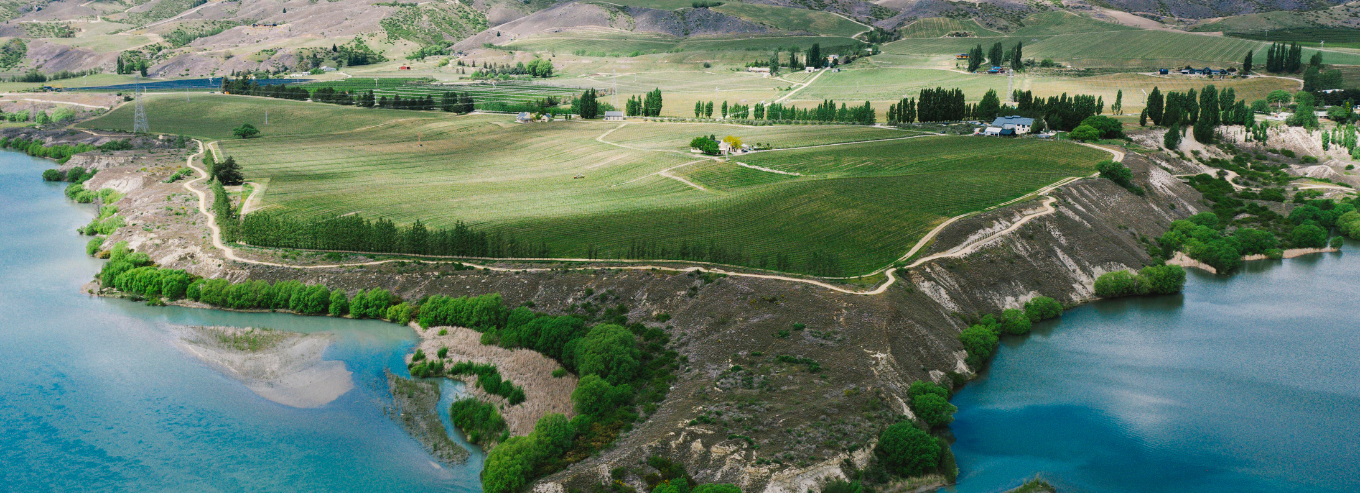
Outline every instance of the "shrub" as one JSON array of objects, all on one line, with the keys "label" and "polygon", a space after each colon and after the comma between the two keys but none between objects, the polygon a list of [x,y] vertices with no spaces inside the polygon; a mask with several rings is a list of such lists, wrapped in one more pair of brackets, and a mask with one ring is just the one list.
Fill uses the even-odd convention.
[{"label": "shrub", "polygon": [[87,255],[91,256],[95,256],[100,250],[104,241],[104,237],[97,237],[92,239],[87,243],[86,247]]},{"label": "shrub", "polygon": [[1074,140],[1084,141],[1099,140],[1101,135],[1101,131],[1089,125],[1080,125],[1069,133],[1069,137]]},{"label": "shrub", "polygon": [[1146,294],[1146,290],[1141,281],[1134,273],[1127,271],[1114,271],[1102,275],[1095,281],[1094,290],[1097,297],[1108,298]]},{"label": "shrub", "polygon": [[346,315],[348,312],[348,300],[344,292],[339,290],[331,292],[328,310],[328,315],[335,317],[340,317]]},{"label": "shrub", "polygon": [[932,428],[947,425],[953,421],[953,413],[958,409],[948,402],[945,398],[933,393],[928,393],[913,397],[911,406],[916,415]]},{"label": "shrub", "polygon": [[1029,333],[1031,326],[1031,322],[1027,315],[1022,311],[1017,309],[1008,309],[1003,311],[1001,325],[1003,331],[1008,334],[1017,335],[1021,335]]},{"label": "shrub", "polygon": [[1031,322],[1037,322],[1061,316],[1063,309],[1062,304],[1052,298],[1043,296],[1039,296],[1025,303],[1024,308],[1025,313]]},{"label": "shrub", "polygon": [[919,396],[924,395],[937,395],[945,399],[949,398],[949,390],[933,382],[925,381],[915,381],[910,386],[908,390],[908,395],[910,399],[914,399]]},{"label": "shrub", "polygon": [[485,403],[473,398],[465,398],[452,403],[450,410],[450,419],[453,424],[463,431],[469,441],[480,446],[484,446],[500,440],[508,427],[494,404]]},{"label": "shrub", "polygon": [[1148,294],[1158,295],[1178,293],[1182,290],[1186,279],[1185,269],[1177,265],[1145,266],[1139,273],[1139,277]]},{"label": "shrub", "polygon": [[983,325],[974,325],[962,330],[958,337],[968,354],[967,363],[972,366],[977,366],[989,359],[999,344],[998,336],[990,327]]},{"label": "shrub", "polygon": [[533,475],[533,468],[540,458],[538,447],[533,438],[527,437],[511,437],[490,451],[485,460],[482,475],[483,492],[488,493],[512,493],[518,491]]},{"label": "shrub", "polygon": [[1095,294],[1100,297],[1107,298],[1130,296],[1173,294],[1182,291],[1185,280],[1185,273],[1183,268],[1174,265],[1146,266],[1138,274],[1128,271],[1117,271],[1104,274],[1098,278],[1095,284]]},{"label": "shrub", "polygon": [[44,181],[65,181],[66,173],[61,171],[57,169],[48,169],[43,172],[42,177]]},{"label": "shrub", "polygon": [[640,354],[634,343],[634,335],[623,327],[611,324],[603,324],[593,328],[576,346],[574,361],[581,375],[597,375],[612,384],[617,385],[631,380],[639,368]]},{"label": "shrub", "polygon": [[938,466],[940,450],[939,445],[932,437],[909,422],[900,422],[890,426],[882,433],[876,450],[877,454],[888,471],[899,476],[906,477],[918,476],[929,472]]},{"label": "shrub", "polygon": [[1321,248],[1326,245],[1327,237],[1327,232],[1317,225],[1309,224],[1304,224],[1295,227],[1291,233],[1291,239],[1294,246],[1300,248]]},{"label": "shrub", "polygon": [[596,375],[590,374],[581,378],[571,396],[577,413],[590,416],[606,416],[610,414],[618,407],[628,402],[631,396],[632,391],[630,386],[624,385],[615,386]]}]

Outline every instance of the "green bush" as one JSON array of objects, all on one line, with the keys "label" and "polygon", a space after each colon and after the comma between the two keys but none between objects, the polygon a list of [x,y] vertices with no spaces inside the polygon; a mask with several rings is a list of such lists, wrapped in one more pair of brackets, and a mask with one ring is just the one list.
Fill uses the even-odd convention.
[{"label": "green bush", "polygon": [[991,328],[985,325],[974,325],[962,330],[958,337],[964,348],[968,352],[967,363],[971,366],[979,366],[990,358],[998,346],[999,340],[996,332]]},{"label": "green bush", "polygon": [[1304,224],[1295,227],[1291,233],[1291,239],[1294,246],[1300,248],[1321,248],[1326,245],[1327,237],[1327,232],[1319,226],[1311,224]]},{"label": "green bush", "polygon": [[66,173],[61,171],[57,169],[48,169],[43,172],[42,177],[44,181],[65,181]]},{"label": "green bush", "polygon": [[1001,326],[1003,331],[1008,334],[1017,335],[1021,335],[1028,334],[1031,328],[1031,322],[1027,315],[1022,310],[1014,309],[1005,309],[1002,314]]},{"label": "green bush", "polygon": [[329,315],[335,317],[342,317],[348,313],[348,300],[344,292],[339,290],[331,292],[330,302],[327,310]]},{"label": "green bush", "polygon": [[1074,140],[1084,141],[1099,140],[1101,136],[1101,131],[1089,125],[1080,125],[1074,129],[1069,133],[1069,137]]},{"label": "green bush", "polygon": [[533,469],[541,458],[540,453],[533,437],[510,437],[487,454],[481,476],[484,493],[514,493],[526,484],[533,475]]},{"label": "green bush", "polygon": [[878,457],[889,472],[902,477],[911,477],[926,474],[938,467],[940,448],[935,439],[909,422],[900,422],[890,426],[881,434],[876,450]]},{"label": "green bush", "polygon": [[607,416],[613,413],[618,407],[628,403],[631,398],[632,390],[629,385],[622,385],[616,386],[594,374],[589,374],[581,378],[571,396],[576,412],[583,415],[594,416]]},{"label": "green bush", "polygon": [[597,375],[612,384],[617,385],[631,380],[638,370],[640,355],[635,345],[633,334],[621,326],[610,324],[595,326],[576,346],[574,360],[581,375]]},{"label": "green bush", "polygon": [[1146,294],[1146,287],[1142,285],[1142,281],[1133,273],[1129,271],[1116,271],[1101,275],[1096,281],[1094,287],[1096,296],[1106,298],[1140,295]]},{"label": "green bush", "polygon": [[482,402],[474,398],[465,398],[452,403],[450,410],[450,420],[457,427],[463,431],[469,441],[480,446],[486,446],[501,440],[507,429],[506,424],[495,405]]},{"label": "green bush", "polygon": [[910,386],[908,390],[909,399],[914,399],[919,396],[924,395],[936,395],[947,400],[949,396],[949,390],[933,382],[925,381],[915,381]]},{"label": "green bush", "polygon": [[925,393],[912,398],[911,406],[917,417],[933,428],[947,425],[953,422],[953,414],[957,411],[957,407],[949,403],[945,398],[933,393]]},{"label": "green bush", "polygon": [[1135,274],[1129,271],[1119,271],[1107,273],[1099,277],[1095,284],[1095,292],[1097,296],[1104,298],[1131,296],[1172,294],[1181,292],[1185,283],[1186,275],[1182,267],[1174,265],[1147,266]]},{"label": "green bush", "polygon": [[106,238],[101,237],[97,237],[92,239],[88,242],[86,246],[87,255],[91,256],[95,256],[100,250],[105,239]]},{"label": "green bush", "polygon": [[1024,308],[1025,313],[1031,322],[1038,322],[1044,320],[1060,317],[1063,310],[1062,304],[1052,298],[1043,296],[1039,296],[1025,303]]}]

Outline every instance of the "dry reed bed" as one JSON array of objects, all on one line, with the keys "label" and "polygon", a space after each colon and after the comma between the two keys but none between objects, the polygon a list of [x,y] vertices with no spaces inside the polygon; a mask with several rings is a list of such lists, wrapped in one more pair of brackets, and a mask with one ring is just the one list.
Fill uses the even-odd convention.
[{"label": "dry reed bed", "polygon": [[[423,329],[413,323],[413,327],[422,338],[418,346],[429,359],[437,359],[438,349],[448,347],[445,363],[446,368],[461,361],[495,365],[504,379],[522,387],[525,393],[525,402],[511,407],[503,397],[488,394],[475,386],[476,376],[459,377],[467,383],[469,392],[481,401],[497,403],[512,435],[521,436],[529,434],[538,420],[547,413],[561,413],[569,418],[574,416],[571,394],[576,389],[577,377],[571,373],[557,379],[550,374],[561,366],[558,362],[529,349],[510,349],[481,344],[481,332],[459,327],[434,327]],[[410,363],[411,355],[406,355],[406,361]],[[441,330],[447,330],[446,335],[440,335]]]}]

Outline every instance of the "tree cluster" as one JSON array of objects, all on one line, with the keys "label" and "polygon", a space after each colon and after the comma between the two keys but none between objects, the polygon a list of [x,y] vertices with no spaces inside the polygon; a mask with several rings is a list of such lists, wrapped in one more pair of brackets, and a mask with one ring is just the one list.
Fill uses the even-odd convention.
[{"label": "tree cluster", "polygon": [[1136,274],[1130,271],[1116,271],[1101,275],[1095,282],[1094,289],[1096,295],[1103,298],[1111,298],[1129,296],[1158,295],[1179,293],[1182,289],[1185,281],[1185,272],[1182,267],[1175,265],[1159,265],[1145,267]]},{"label": "tree cluster", "polygon": [[512,234],[498,232],[494,234],[474,230],[460,221],[451,228],[429,229],[419,220],[409,225],[400,227],[384,217],[371,221],[355,215],[331,218],[296,219],[274,211],[265,210],[248,214],[240,222],[240,241],[247,244],[268,247],[382,253],[400,253],[424,255],[482,257],[549,257],[547,244],[532,244],[521,241]]},{"label": "tree cluster", "polygon": [[[0,148],[10,149],[23,152],[30,156],[53,159],[62,164],[66,163],[73,155],[97,149],[89,144],[78,144],[74,145],[62,144],[56,144],[46,147],[42,139],[29,139],[22,137],[0,137]],[[65,181],[74,182],[78,180],[66,178]]]},{"label": "tree cluster", "polygon": [[652,117],[659,116],[662,106],[662,95],[660,89],[656,89],[647,93],[645,97],[641,96],[634,96],[629,98],[626,108],[626,114],[629,116],[637,116]]},{"label": "tree cluster", "polygon": [[1283,43],[1272,43],[1267,53],[1266,71],[1273,73],[1298,73],[1302,68],[1302,54],[1301,47],[1296,43],[1292,43],[1287,46]]}]

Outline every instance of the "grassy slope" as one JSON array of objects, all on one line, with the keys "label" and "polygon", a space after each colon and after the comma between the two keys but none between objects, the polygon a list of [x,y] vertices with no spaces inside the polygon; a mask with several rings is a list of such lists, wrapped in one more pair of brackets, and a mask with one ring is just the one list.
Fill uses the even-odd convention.
[{"label": "grassy slope", "polygon": [[823,35],[850,37],[867,30],[865,26],[836,15],[820,11],[765,5],[730,2],[712,10],[731,15],[786,31],[805,32]]},{"label": "grassy slope", "polygon": [[984,28],[971,20],[962,21],[954,19],[938,17],[934,18],[922,18],[900,29],[901,38],[936,38],[944,36],[950,32],[959,31],[968,31],[980,36],[998,35],[993,31]]},{"label": "grassy slope", "polygon": [[[1143,30],[1053,12],[1044,14],[1043,22],[1034,22],[1008,36],[969,38],[905,39],[884,45],[883,52],[892,55],[917,56],[942,56],[962,53],[977,44],[982,44],[984,49],[999,41],[1008,49],[1019,41],[1025,43],[1025,57],[1046,58],[1071,62],[1080,67],[1122,67],[1137,68],[1211,64],[1215,66],[1239,65],[1248,50],[1256,50],[1256,63],[1263,63],[1265,43],[1242,39],[1163,31]],[[1360,65],[1360,54],[1324,53],[1327,63]],[[1304,58],[1310,56],[1313,50],[1305,49]]]},{"label": "grassy slope", "polygon": [[[812,252],[828,252],[838,257],[844,274],[860,273],[890,263],[942,218],[1008,200],[1066,176],[1086,174],[1103,153],[1070,144],[957,137],[934,137],[752,154],[741,159],[752,164],[800,170],[809,176],[798,178],[697,159],[683,150],[683,142],[700,133],[724,133],[781,147],[862,140],[905,134],[887,130],[844,126],[752,128],[729,126],[641,123],[613,131],[603,140],[664,151],[629,150],[595,140],[618,125],[593,122],[517,125],[501,115],[470,116],[375,110],[232,96],[198,96],[190,103],[176,97],[154,98],[146,105],[152,127],[223,140],[222,148],[242,162],[248,178],[271,180],[263,204],[301,215],[330,216],[356,212],[368,217],[389,217],[402,224],[419,219],[443,227],[461,219],[494,230],[512,230],[522,240],[546,242],[556,256],[583,256],[593,247],[599,256],[624,256],[633,241],[652,241],[676,251],[681,241],[743,251],[752,265],[769,265],[779,253],[790,256],[795,271],[805,270]],[[85,125],[96,128],[127,128],[132,108],[128,106]],[[245,120],[259,125],[264,136],[247,141],[228,139],[229,130]],[[705,185],[702,192],[657,173],[667,169]],[[265,107],[270,109],[270,126],[261,124]]]}]

